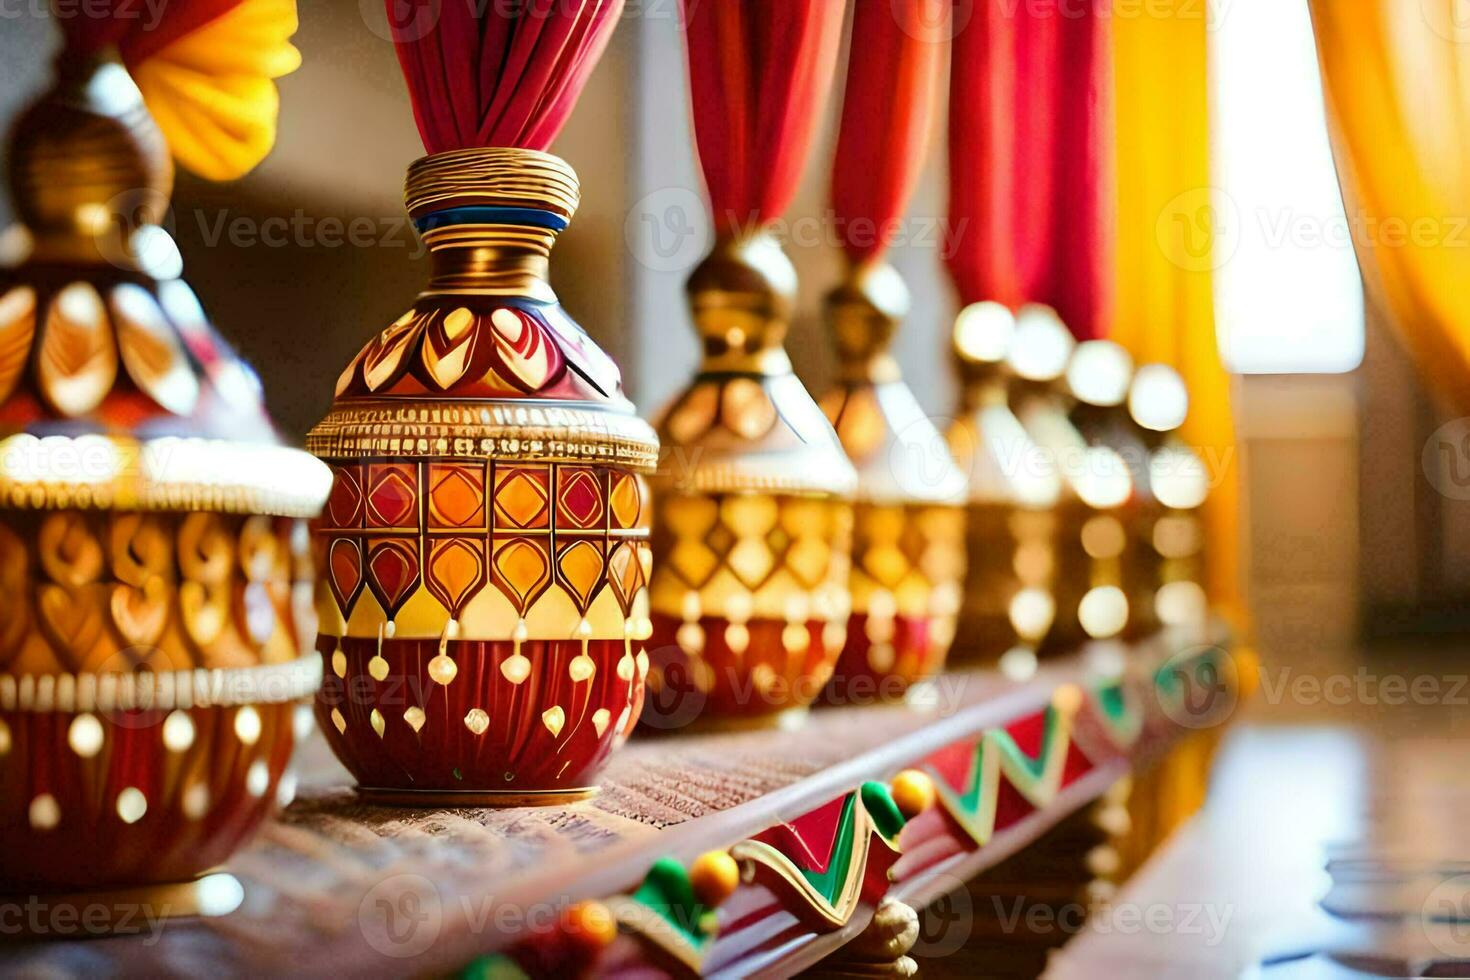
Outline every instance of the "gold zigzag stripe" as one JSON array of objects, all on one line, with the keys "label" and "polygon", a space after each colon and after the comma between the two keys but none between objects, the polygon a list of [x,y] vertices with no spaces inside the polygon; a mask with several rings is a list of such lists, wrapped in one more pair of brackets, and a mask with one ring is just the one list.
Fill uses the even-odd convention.
[{"label": "gold zigzag stripe", "polygon": [[853,845],[842,889],[835,902],[829,902],[810,882],[790,859],[775,847],[761,841],[747,840],[731,848],[730,853],[738,862],[752,864],[752,870],[741,876],[748,880],[760,869],[767,869],[797,894],[833,929],[841,928],[849,921],[860,900],[870,852],[875,840],[895,854],[900,849],[879,833],[861,798],[860,790],[853,790],[859,796],[854,802]]},{"label": "gold zigzag stripe", "polygon": [[980,761],[978,805],[973,815],[965,808],[961,793],[956,793],[931,766],[924,767],[933,779],[937,789],[939,802],[980,846],[986,845],[994,834],[996,809],[1002,774],[1036,809],[1043,809],[1053,802],[1060,788],[1075,719],[1083,698],[1082,690],[1073,684],[1060,686],[1053,694],[1048,721],[1051,730],[1043,736],[1043,745],[1046,752],[1039,775],[1028,768],[1010,736],[1002,729],[989,729],[979,739]]}]

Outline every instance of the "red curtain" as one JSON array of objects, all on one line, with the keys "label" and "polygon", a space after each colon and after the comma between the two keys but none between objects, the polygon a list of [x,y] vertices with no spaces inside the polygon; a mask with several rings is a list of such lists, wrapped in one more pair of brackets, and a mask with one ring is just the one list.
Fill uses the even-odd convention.
[{"label": "red curtain", "polygon": [[883,254],[919,180],[933,126],[943,52],[943,29],[951,0],[856,0],[842,118],[832,180],[832,205],[836,227],[848,256],[855,264]]},{"label": "red curtain", "polygon": [[981,0],[955,0],[950,111],[950,234],[958,246],[946,259],[963,303],[992,299],[1014,307],[1030,301],[1051,304],[1080,339],[1098,337],[1105,331],[1111,293],[1111,210],[1106,193],[1111,181],[1110,88],[1107,23],[1094,4],[997,4]]},{"label": "red curtain", "polygon": [[840,0],[681,0],[685,21],[696,144],[709,193],[716,230],[724,235],[765,226],[784,212],[794,196],[833,80],[845,8]]},{"label": "red curtain", "polygon": [[386,0],[389,22],[423,142],[429,153],[470,147],[501,146],[545,150],[556,139],[609,40],[622,9],[623,0],[419,0]]},{"label": "red curtain", "polygon": [[195,0],[158,4],[156,0],[91,0],[84,4],[64,3],[53,6],[53,18],[61,28],[67,49],[82,54],[94,53],[108,46],[116,46],[125,63],[132,65],[140,63],[178,39],[196,30],[240,5],[245,0]]}]

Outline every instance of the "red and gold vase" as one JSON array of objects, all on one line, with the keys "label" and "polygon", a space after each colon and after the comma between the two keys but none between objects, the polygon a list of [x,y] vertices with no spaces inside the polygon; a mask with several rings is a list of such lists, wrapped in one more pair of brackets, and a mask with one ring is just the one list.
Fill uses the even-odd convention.
[{"label": "red and gold vase", "polygon": [[828,701],[845,704],[898,699],[914,684],[941,669],[954,636],[965,566],[963,498],[966,483],[943,439],[910,390],[888,350],[893,335],[909,307],[908,291],[895,269],[880,260],[850,267],[848,279],[827,297],[828,315],[840,361],[839,384],[820,402],[858,473],[849,591],[852,605],[846,641],[825,695]]},{"label": "red and gold vase", "polygon": [[1121,629],[1106,636],[1135,641],[1153,633],[1158,625],[1155,607],[1156,573],[1150,537],[1158,509],[1150,489],[1148,440],[1129,412],[1126,403],[1134,373],[1132,358],[1121,346],[1109,340],[1091,340],[1079,344],[1067,368],[1067,385],[1074,402],[1069,417],[1088,444],[1092,468],[1110,467],[1122,474],[1113,479],[1127,481],[1127,494],[1122,503],[1090,516],[1081,531],[1081,543],[1092,565],[1091,590],[1084,598],[1090,616],[1084,619],[1084,628],[1099,611],[1112,607],[1126,617]]},{"label": "red and gold vase", "polygon": [[693,383],[672,402],[658,424],[666,456],[655,486],[655,549],[659,556],[649,589],[652,618],[650,692],[643,717],[651,727],[674,728],[696,721],[717,725],[770,724],[799,719],[827,682],[846,637],[854,472],[832,428],[794,373],[782,345],[795,293],[795,270],[776,242],[763,232],[722,238],[689,280],[688,289],[695,324],[703,340],[704,358]]},{"label": "red and gold vase", "polygon": [[108,891],[164,915],[206,911],[193,880],[228,857],[290,790],[294,702],[315,692],[320,665],[308,649],[315,627],[307,520],[318,512],[331,482],[325,467],[305,453],[281,445],[262,405],[259,381],[212,328],[181,273],[180,253],[160,225],[173,175],[163,140],[126,69],[111,59],[63,57],[58,84],[18,120],[8,149],[12,196],[30,245],[22,261],[0,274],[0,873],[0,891],[67,895]]},{"label": "red and gold vase", "polygon": [[619,369],[563,311],[546,278],[550,249],[576,209],[579,191],[575,172],[555,155],[525,149],[483,148],[432,154],[411,165],[406,182],[407,209],[432,254],[433,279],[410,310],[372,340],[341,375],[332,410],[310,433],[307,446],[331,465],[336,479],[316,536],[325,572],[319,600],[326,679],[316,708],[320,725],[366,797],[385,802],[505,805],[567,801],[593,794],[598,772],[638,719],[647,669],[649,534],[646,474],[654,465],[659,444],[622,393]]},{"label": "red and gold vase", "polygon": [[961,386],[960,410],[947,435],[952,452],[968,479],[966,544],[968,561],[953,658],[991,664],[1012,653],[1031,666],[1055,619],[1056,515],[1053,510],[1061,496],[1061,479],[1009,407],[1010,389],[1017,382],[1007,363],[1015,333],[1015,315],[1001,303],[979,302],[964,308],[956,320],[953,339]]},{"label": "red and gold vase", "polygon": [[1197,641],[1209,628],[1209,602],[1204,586],[1205,529],[1201,512],[1211,489],[1211,475],[1199,454],[1179,437],[1178,431],[1187,418],[1189,398],[1183,380],[1173,368],[1163,364],[1147,364],[1138,368],[1129,391],[1127,412],[1147,453],[1148,506],[1139,511],[1134,534],[1142,568],[1136,582],[1141,601],[1152,609],[1154,623]]},{"label": "red and gold vase", "polygon": [[1022,425],[1039,450],[1038,465],[1055,471],[1062,490],[1052,510],[1054,618],[1041,646],[1041,653],[1065,653],[1090,640],[1109,640],[1124,636],[1131,620],[1128,597],[1123,587],[1122,556],[1127,552],[1125,522],[1136,497],[1134,478],[1124,459],[1110,444],[1089,444],[1070,417],[1076,400],[1066,375],[1078,345],[1053,309],[1034,303],[1018,311],[1016,333],[1007,362],[1016,377],[1010,389],[1010,403]]}]

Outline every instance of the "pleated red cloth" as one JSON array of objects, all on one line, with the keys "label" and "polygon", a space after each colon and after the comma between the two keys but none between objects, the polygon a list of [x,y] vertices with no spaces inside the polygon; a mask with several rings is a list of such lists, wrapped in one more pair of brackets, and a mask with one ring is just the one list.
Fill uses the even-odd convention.
[{"label": "pleated red cloth", "polygon": [[425,149],[431,153],[472,147],[495,146],[546,150],[559,134],[611,36],[624,5],[621,0],[386,0],[389,22]]},{"label": "pleated red cloth", "polygon": [[886,252],[921,175],[936,113],[939,77],[944,51],[944,31],[950,0],[855,0],[849,63],[837,149],[833,169],[831,198],[836,228],[848,257],[855,263],[878,257]]},{"label": "pleated red cloth", "polygon": [[956,0],[950,99],[950,234],[958,245],[946,259],[962,303],[993,300],[1015,306],[1028,302],[1050,303],[1080,340],[1103,333],[1111,297],[1112,211],[1109,194],[1112,170],[1107,19],[1094,4],[1079,4],[1064,17],[1054,5],[997,4],[982,0]]},{"label": "pleated red cloth", "polygon": [[88,0],[87,4],[53,3],[53,18],[62,31],[66,47],[73,52],[90,55],[112,45],[116,47],[125,63],[138,64],[175,41],[240,5],[245,0],[192,0],[160,4],[155,0]]},{"label": "pleated red cloth", "polygon": [[845,10],[841,0],[681,0],[685,23],[696,146],[709,193],[716,231],[725,234],[766,226],[786,210],[795,195],[833,80]]}]

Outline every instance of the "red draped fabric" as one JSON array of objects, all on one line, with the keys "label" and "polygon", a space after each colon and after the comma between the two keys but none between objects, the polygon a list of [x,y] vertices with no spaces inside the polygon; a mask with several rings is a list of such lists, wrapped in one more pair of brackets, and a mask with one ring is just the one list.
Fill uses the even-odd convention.
[{"label": "red draped fabric", "polygon": [[429,153],[472,147],[497,146],[546,150],[558,135],[611,36],[623,6],[623,0],[428,0],[386,0],[389,22],[423,142]]},{"label": "red draped fabric", "polygon": [[951,0],[856,0],[842,118],[832,180],[832,204],[836,226],[850,260],[857,263],[883,254],[919,180],[933,126],[943,52],[942,32]]},{"label": "red draped fabric", "polygon": [[86,3],[53,3],[53,18],[61,29],[68,49],[78,53],[93,53],[110,46],[116,46],[125,63],[135,66],[179,38],[189,34],[240,5],[245,0],[193,0],[160,4],[155,0],[90,0]]},{"label": "red draped fabric", "polygon": [[766,226],[785,211],[795,194],[834,77],[845,7],[839,0],[681,0],[685,21],[696,145],[709,193],[716,230],[724,234]]},{"label": "red draped fabric", "polygon": [[1094,4],[1000,4],[979,0],[956,0],[950,102],[950,233],[959,244],[946,259],[963,303],[992,299],[1013,306],[1033,301],[1053,305],[1079,339],[1097,337],[1105,331],[1111,293],[1111,210],[1107,193],[1112,174],[1107,18]]}]

